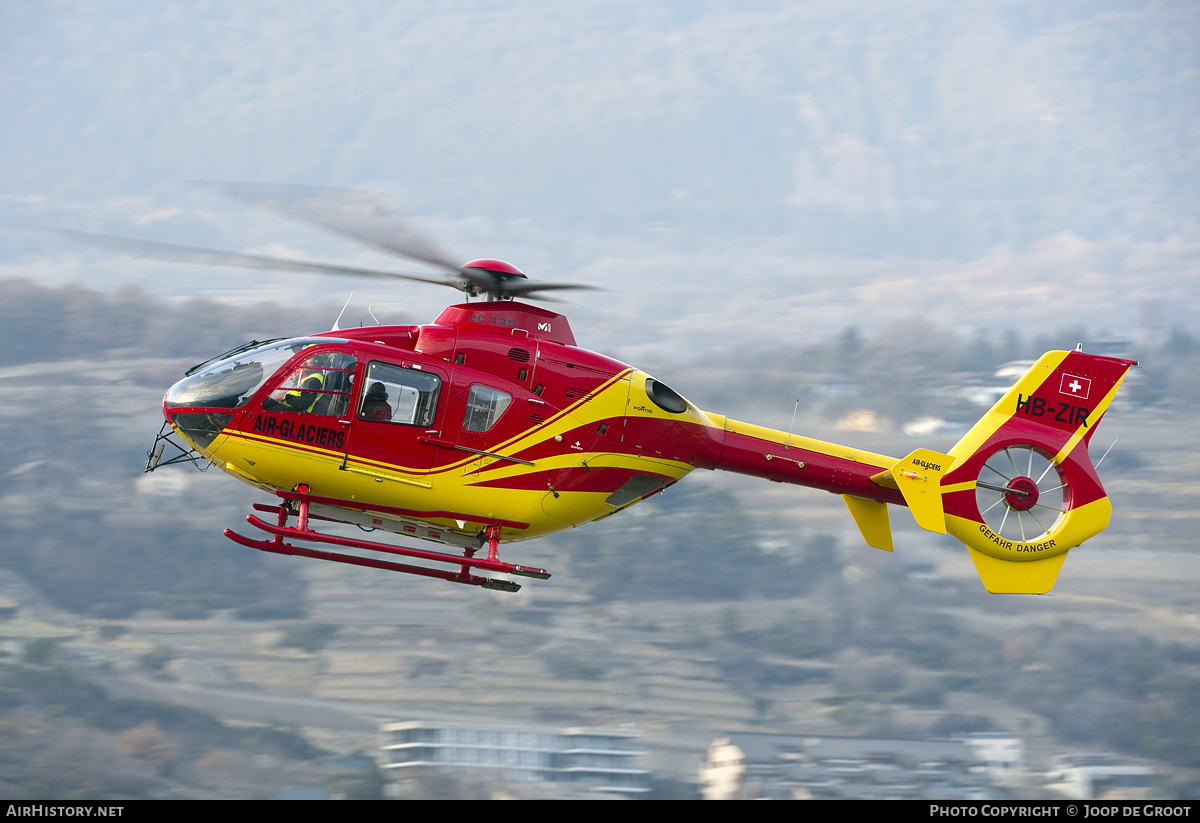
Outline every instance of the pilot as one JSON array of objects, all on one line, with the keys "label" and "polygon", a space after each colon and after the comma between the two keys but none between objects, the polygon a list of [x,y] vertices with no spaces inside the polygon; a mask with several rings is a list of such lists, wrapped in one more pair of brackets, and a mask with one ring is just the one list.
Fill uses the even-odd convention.
[{"label": "pilot", "polygon": [[322,395],[321,391],[324,386],[324,374],[319,371],[313,371],[303,377],[300,388],[288,391],[283,400],[283,404],[291,411],[303,413],[311,413]]},{"label": "pilot", "polygon": [[383,383],[376,381],[370,385],[364,397],[360,413],[361,419],[380,421],[391,421],[393,412],[388,402],[388,395]]}]

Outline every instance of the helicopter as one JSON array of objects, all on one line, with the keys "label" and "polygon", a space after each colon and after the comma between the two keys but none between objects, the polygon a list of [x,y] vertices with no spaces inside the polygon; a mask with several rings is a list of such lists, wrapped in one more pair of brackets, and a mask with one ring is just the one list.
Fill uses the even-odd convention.
[{"label": "helicopter", "polygon": [[[441,274],[381,271],[66,231],[67,236],[127,255],[172,261],[416,281],[451,286],[466,296],[427,324],[338,328],[297,338],[250,342],[192,368],[164,394],[162,423],[145,471],[180,462],[215,465],[232,477],[276,496],[277,504],[254,503],[247,522],[266,536],[248,537],[227,528],[224,536],[248,548],[423,576],[500,591],[518,591],[514,577],[548,579],[550,571],[500,560],[500,547],[605,519],[663,491],[696,469],[726,471],[839,494],[868,547],[894,551],[888,505],[908,507],[919,527],[963,542],[988,592],[1042,594],[1053,588],[1068,552],[1108,527],[1112,508],[1087,449],[1133,361],[1072,350],[1046,352],[946,454],[923,448],[897,458],[747,423],[701,410],[675,390],[639,369],[579,346],[566,316],[526,302],[546,292],[590,287],[533,280],[509,262],[484,257],[459,266],[373,199],[353,191],[244,184],[209,184],[210,188],[441,270]],[[323,523],[346,524],[438,544],[426,550],[318,531]],[[372,556],[300,546],[297,542],[369,551]],[[168,445],[179,453],[163,460]]]}]

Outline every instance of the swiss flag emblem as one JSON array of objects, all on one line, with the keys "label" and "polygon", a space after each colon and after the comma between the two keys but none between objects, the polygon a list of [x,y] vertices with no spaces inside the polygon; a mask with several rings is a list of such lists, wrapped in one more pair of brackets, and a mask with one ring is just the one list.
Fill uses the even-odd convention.
[{"label": "swiss flag emblem", "polygon": [[1069,374],[1064,374],[1061,381],[1060,390],[1061,394],[1084,400],[1088,399],[1090,391],[1091,383],[1090,379]]}]

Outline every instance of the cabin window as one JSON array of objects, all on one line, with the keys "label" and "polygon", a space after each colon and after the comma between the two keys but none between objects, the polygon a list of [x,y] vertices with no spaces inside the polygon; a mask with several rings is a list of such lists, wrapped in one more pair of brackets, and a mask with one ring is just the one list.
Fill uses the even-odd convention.
[{"label": "cabin window", "polygon": [[312,355],[296,366],[263,404],[263,410],[335,416],[345,415],[349,407],[357,361],[353,355],[328,351]]},{"label": "cabin window", "polygon": [[357,417],[364,420],[423,426],[433,425],[441,382],[438,376],[427,371],[408,369],[385,363],[371,362],[368,367],[365,388]]},{"label": "cabin window", "polygon": [[511,395],[501,391],[480,385],[472,385],[469,393],[462,427],[464,431],[486,432],[495,424],[511,402]]}]

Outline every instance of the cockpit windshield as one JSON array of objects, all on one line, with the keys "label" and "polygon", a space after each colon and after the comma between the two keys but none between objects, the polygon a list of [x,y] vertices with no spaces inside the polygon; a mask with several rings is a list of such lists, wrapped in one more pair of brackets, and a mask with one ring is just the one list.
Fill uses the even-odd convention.
[{"label": "cockpit windshield", "polygon": [[239,408],[249,402],[256,393],[272,376],[276,371],[301,350],[317,344],[344,343],[349,341],[335,338],[298,338],[272,343],[215,363],[175,384],[169,391],[166,400],[167,408],[192,407]]}]

